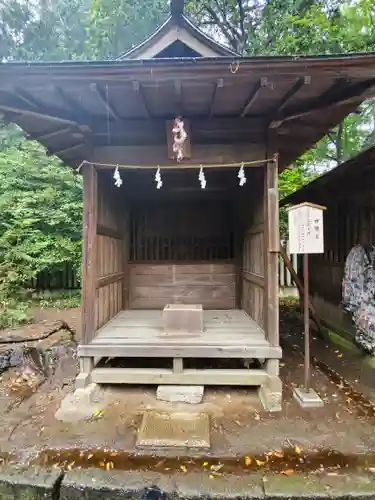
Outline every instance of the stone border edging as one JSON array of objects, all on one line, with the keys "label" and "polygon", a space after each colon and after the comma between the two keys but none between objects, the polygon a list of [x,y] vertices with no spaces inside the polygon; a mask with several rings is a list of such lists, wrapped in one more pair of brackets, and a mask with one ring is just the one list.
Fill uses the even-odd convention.
[{"label": "stone border edging", "polygon": [[126,471],[106,471],[99,469],[74,470],[64,473],[57,469],[50,469],[4,466],[0,471],[0,500],[123,500],[138,499],[159,500],[157,492],[151,491],[152,495],[145,495],[146,489],[156,485],[162,490],[164,499],[184,500],[243,499],[313,499],[358,499],[375,500],[375,479],[370,474],[360,473],[348,473],[344,475],[296,475],[292,476],[274,475],[265,476],[261,474],[251,473],[245,476],[224,475],[211,478],[206,473],[194,473],[167,475],[152,472]]}]

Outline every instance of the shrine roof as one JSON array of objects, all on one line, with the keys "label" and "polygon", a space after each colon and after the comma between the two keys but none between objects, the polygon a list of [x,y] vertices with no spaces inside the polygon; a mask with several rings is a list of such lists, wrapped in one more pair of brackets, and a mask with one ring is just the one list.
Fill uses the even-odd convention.
[{"label": "shrine roof", "polygon": [[369,183],[375,183],[374,169],[375,165],[375,146],[371,146],[349,160],[340,164],[334,168],[280,201],[280,206],[300,204],[304,202],[318,203],[325,204],[341,197],[346,199],[350,193],[355,194],[363,192],[364,186],[369,187]]},{"label": "shrine roof", "polygon": [[19,125],[29,136],[45,146],[49,154],[58,156],[69,165],[75,166],[87,159],[86,148],[89,143],[99,146],[166,144],[165,120],[181,115],[191,121],[192,143],[245,143],[264,144],[267,133],[272,131],[280,154],[280,167],[285,168],[321,138],[364,100],[375,95],[375,53],[330,56],[250,57],[229,56],[133,59],[102,61],[31,62],[4,62],[0,64],[0,110],[6,119]]}]

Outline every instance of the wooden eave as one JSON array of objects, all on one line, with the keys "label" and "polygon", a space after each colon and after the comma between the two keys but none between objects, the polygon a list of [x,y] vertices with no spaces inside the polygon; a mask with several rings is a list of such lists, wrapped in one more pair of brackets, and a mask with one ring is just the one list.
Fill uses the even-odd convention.
[{"label": "wooden eave", "polygon": [[375,182],[375,146],[372,146],[349,160],[340,164],[290,195],[281,200],[280,206],[301,204],[305,202],[316,203],[331,203],[342,197],[346,197],[348,193],[357,194],[362,192],[369,186],[369,181]]},{"label": "wooden eave", "polygon": [[50,154],[55,154],[72,167],[87,158],[90,146],[159,145],[166,145],[165,121],[180,114],[190,119],[193,154],[194,144],[253,143],[264,147],[267,134],[273,134],[280,154],[280,167],[285,168],[320,139],[364,100],[375,95],[375,53],[339,56],[243,58],[225,57],[108,61],[47,63],[0,63],[0,110],[8,120],[18,124],[31,139],[37,140],[45,146]]},{"label": "wooden eave", "polygon": [[181,42],[200,56],[205,57],[232,56],[239,56],[234,51],[218,43],[209,37],[196,26],[185,16],[182,14],[177,17],[171,16],[161,25],[157,31],[138,45],[123,53],[116,58],[116,60],[137,59],[148,59],[156,57],[165,49],[177,41]]}]

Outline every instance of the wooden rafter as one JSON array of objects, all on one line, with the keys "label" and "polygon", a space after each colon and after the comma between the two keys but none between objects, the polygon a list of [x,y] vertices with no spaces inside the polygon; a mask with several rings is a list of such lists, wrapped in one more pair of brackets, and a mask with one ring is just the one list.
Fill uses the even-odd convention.
[{"label": "wooden rafter", "polygon": [[268,82],[266,77],[262,77],[257,83],[251,92],[241,112],[241,118],[245,117],[248,113],[251,107],[254,103],[258,97],[261,90],[263,88],[268,86]]},{"label": "wooden rafter", "polygon": [[145,97],[143,88],[139,81],[135,80],[132,82],[134,93],[135,91],[138,95],[140,99],[142,105],[147,116],[147,117],[151,118],[151,115],[149,107],[147,101]]},{"label": "wooden rafter", "polygon": [[78,123],[82,123],[82,119],[86,114],[85,110],[81,107],[77,101],[73,99],[59,86],[54,86],[54,91],[60,98],[69,111],[69,115],[70,113]]},{"label": "wooden rafter", "polygon": [[[68,126],[70,127],[63,127],[51,132],[44,133],[40,134],[28,134],[27,137],[28,140],[33,140],[37,141],[42,142],[61,135],[68,133],[72,131],[72,127]],[[84,134],[81,132],[76,132],[78,135],[78,133],[82,135]]]},{"label": "wooden rafter", "polygon": [[[45,110],[44,106],[37,109],[25,104],[24,106],[19,103],[19,100],[14,100],[12,94],[5,94],[9,96],[6,100],[2,100],[0,95],[0,110],[11,113],[28,116],[35,118],[47,120],[75,126],[79,124],[59,110]],[[4,93],[2,91],[0,94]]]},{"label": "wooden rafter", "polygon": [[96,83],[92,83],[90,86],[91,90],[96,93],[96,94],[101,102],[104,106],[107,112],[112,118],[116,120],[120,120],[120,118],[117,112],[114,108],[110,102],[109,95],[109,91],[105,94],[102,89]]},{"label": "wooden rafter", "polygon": [[12,93],[14,95],[19,99],[24,102],[29,106],[36,109],[40,108],[42,106],[35,99],[35,98],[26,91],[17,87],[15,87]]},{"label": "wooden rafter", "polygon": [[222,78],[220,78],[216,81],[213,92],[209,109],[209,115],[212,116],[214,115],[214,111],[216,100],[216,98],[218,93],[218,89],[223,88],[224,86],[224,82]]},{"label": "wooden rafter", "polygon": [[308,104],[300,105],[291,110],[286,109],[277,120],[270,123],[270,128],[278,128],[283,122],[296,119],[311,113],[331,106],[344,104],[362,95],[366,91],[375,85],[375,77],[352,85],[349,88],[345,87],[346,79],[338,79],[332,86],[317,98]]},{"label": "wooden rafter", "polygon": [[[311,83],[311,76],[306,76],[297,79],[293,86],[288,90],[279,103],[274,111],[271,115],[270,123],[274,124],[278,124],[278,118],[281,114],[284,109],[293,98],[300,90],[304,85]],[[273,126],[272,128],[278,128]],[[281,124],[283,120],[281,119]]]},{"label": "wooden rafter", "polygon": [[60,149],[56,150],[48,150],[46,154],[48,155],[46,156],[60,156],[72,151],[83,148],[86,144],[83,142],[78,142],[80,143],[70,145]]}]

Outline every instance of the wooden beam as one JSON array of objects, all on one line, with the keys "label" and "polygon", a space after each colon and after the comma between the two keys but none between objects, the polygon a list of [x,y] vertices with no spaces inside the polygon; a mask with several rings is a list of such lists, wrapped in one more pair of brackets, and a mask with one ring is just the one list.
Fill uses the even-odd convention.
[{"label": "wooden beam", "polygon": [[215,83],[210,105],[209,110],[209,116],[211,116],[211,118],[214,114],[214,109],[216,101],[216,98],[218,93],[218,89],[225,87],[224,86],[224,82],[222,78],[219,78],[216,83]]},{"label": "wooden beam", "polygon": [[268,82],[266,77],[262,77],[257,83],[251,92],[242,110],[241,115],[242,118],[246,116],[248,113],[251,107],[254,103],[258,97],[259,93],[261,89],[268,86]]},{"label": "wooden beam", "polygon": [[66,115],[65,115],[64,111],[58,110],[47,110],[41,107],[37,109],[28,105],[22,106],[18,100],[14,100],[13,95],[5,93],[8,97],[5,102],[1,100],[1,96],[5,92],[1,91],[0,94],[0,110],[7,112],[28,116],[39,119],[47,120],[60,123],[67,125],[79,126],[79,124],[75,121]]},{"label": "wooden beam", "polygon": [[[274,116],[271,115],[270,124],[275,124],[278,122],[278,118],[281,114],[283,110],[292,99],[299,91],[304,85],[311,83],[311,77],[306,76],[303,78],[299,78],[295,83],[283,97],[277,106],[277,107],[274,113],[276,115]],[[281,124],[283,120],[281,118]],[[275,128],[277,127],[272,127]]]},{"label": "wooden beam", "polygon": [[120,384],[171,384],[194,385],[224,385],[247,386],[259,386],[267,382],[268,376],[264,370],[252,369],[188,369],[178,372],[166,369],[146,368],[94,368],[91,375],[93,383]]},{"label": "wooden beam", "polygon": [[343,105],[360,96],[366,91],[375,85],[375,78],[371,78],[371,79],[359,82],[346,88],[347,79],[339,79],[327,90],[318,97],[308,104],[300,105],[290,109],[285,110],[277,120],[270,123],[270,128],[278,128],[283,122],[295,119],[331,106],[338,105]]},{"label": "wooden beam", "polygon": [[139,81],[135,80],[132,82],[134,93],[135,91],[138,95],[140,99],[140,101],[144,109],[145,113],[148,118],[151,118],[151,114],[148,105],[147,101],[145,97],[143,88]]},{"label": "wooden beam", "polygon": [[123,236],[121,232],[105,226],[100,224],[98,224],[96,232],[96,234],[110,237],[115,239],[122,240]]},{"label": "wooden beam", "polygon": [[109,100],[109,93],[108,91],[106,96],[102,89],[95,83],[91,83],[90,86],[91,90],[96,93],[96,94],[101,102],[104,106],[107,112],[110,116],[116,120],[120,120],[120,118],[118,114],[111,104]]},{"label": "wooden beam", "polygon": [[82,344],[89,344],[95,335],[96,325],[95,320],[96,284],[97,262],[97,238],[96,234],[97,222],[97,190],[98,186],[97,177],[97,173],[93,165],[86,163],[83,167],[83,255],[82,276],[82,321],[81,326]]},{"label": "wooden beam", "polygon": [[176,116],[182,116],[183,114],[183,105],[182,88],[182,84],[180,80],[176,80],[174,83],[175,92],[176,98]]},{"label": "wooden beam", "polygon": [[123,272],[118,272],[120,273],[114,273],[110,275],[99,278],[96,281],[96,287],[99,288],[103,287],[121,280],[125,277]]},{"label": "wooden beam", "polygon": [[[28,140],[33,140],[41,142],[51,139],[72,131],[72,127],[68,126],[70,127],[65,127],[58,129],[54,131],[41,134],[28,134],[27,137]],[[83,136],[82,132],[78,131],[74,133],[78,135],[78,134]]]},{"label": "wooden beam", "polygon": [[53,85],[53,90],[60,98],[69,111],[69,112],[74,118],[77,123],[82,123],[87,116],[87,112],[82,108],[76,100],[71,98],[60,86]]},{"label": "wooden beam", "polygon": [[[266,278],[265,283],[265,292],[266,298],[265,303],[266,307],[265,311],[267,336],[268,340],[272,346],[279,346],[279,305],[278,301],[279,289],[278,273],[280,240],[279,239],[279,213],[278,190],[278,161],[268,162],[265,168],[265,175],[264,190],[265,202],[264,206],[265,212],[265,262],[266,266],[265,273]],[[267,155],[272,155],[275,151],[275,137],[273,133],[270,133],[268,138]]]},{"label": "wooden beam", "polygon": [[41,107],[41,104],[37,102],[33,96],[32,96],[26,91],[15,86],[14,91],[10,92],[31,107],[37,109]]},{"label": "wooden beam", "polygon": [[75,150],[83,148],[86,144],[84,142],[80,142],[80,143],[72,145],[67,146],[61,149],[53,150],[48,150],[46,154],[48,156],[60,156],[65,154],[69,152],[75,151]]}]

